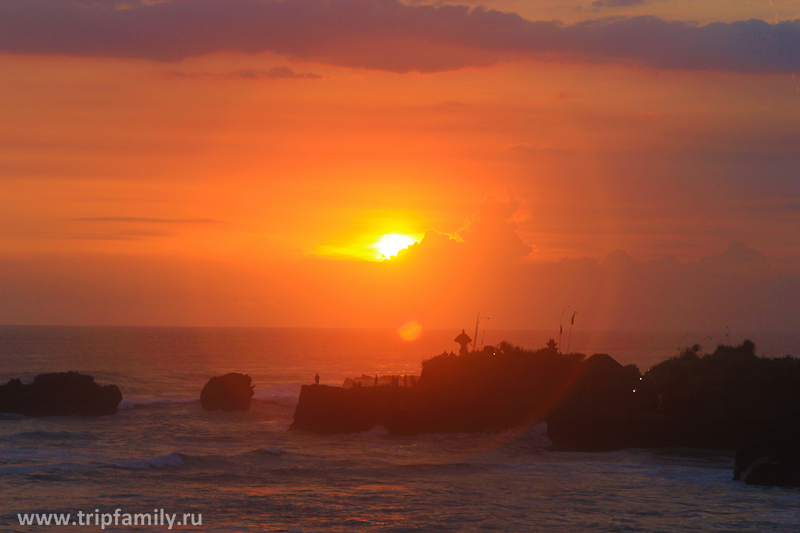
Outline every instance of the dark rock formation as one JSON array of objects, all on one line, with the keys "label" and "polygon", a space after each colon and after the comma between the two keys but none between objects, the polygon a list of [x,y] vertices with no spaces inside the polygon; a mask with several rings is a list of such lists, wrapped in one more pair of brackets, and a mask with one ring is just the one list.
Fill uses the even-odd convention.
[{"label": "dark rock formation", "polygon": [[756,444],[737,450],[736,459],[733,479],[742,481],[749,484],[769,486],[789,486],[800,487],[800,438],[796,435],[791,436],[771,436],[763,439]]},{"label": "dark rock formation", "polygon": [[789,357],[770,359],[756,356],[754,343],[746,341],[740,346],[720,346],[711,354],[699,355],[699,345],[685,350],[682,354],[657,365],[636,380],[632,369],[629,375],[620,365],[616,367],[607,361],[594,368],[585,368],[581,379],[548,419],[548,434],[556,445],[580,449],[606,449],[630,447],[658,447],[677,446],[724,449],[736,449],[772,434],[785,435],[800,433],[800,360]]},{"label": "dark rock formation", "polygon": [[658,439],[661,423],[654,411],[658,401],[651,388],[646,387],[638,370],[633,364],[625,367],[606,354],[596,354],[582,363],[578,371],[578,377],[563,399],[554,409],[548,418],[548,434],[554,444],[561,447],[585,450],[608,450],[634,446],[646,446]]},{"label": "dark rock formation", "polygon": [[302,387],[300,397],[290,429],[311,431],[319,434],[350,433],[368,431],[377,426],[387,427],[393,434],[406,434],[419,432],[420,418],[420,396],[414,393],[415,389],[408,387],[378,386],[348,389],[323,385],[306,385]]},{"label": "dark rock formation", "polygon": [[212,377],[203,388],[200,397],[202,408],[210,411],[220,409],[224,411],[249,410],[252,397],[254,394],[250,376],[238,373],[230,373],[220,377]]},{"label": "dark rock formation", "polygon": [[424,361],[418,387],[303,387],[291,428],[326,433],[366,431],[379,424],[394,434],[500,431],[544,420],[548,421],[548,434],[557,447],[582,450],[607,450],[631,447],[690,447],[736,449],[769,434],[800,434],[800,360],[789,357],[774,359],[756,357],[754,345],[748,341],[739,346],[718,346],[714,353],[700,356],[696,346],[642,374],[634,365],[623,366],[606,354],[596,354],[584,361],[582,354],[561,355],[552,346],[532,353],[504,342],[491,351],[474,352],[457,356],[445,353]]},{"label": "dark rock formation", "polygon": [[384,426],[393,434],[412,434],[430,432],[466,432],[499,431],[527,424],[546,416],[574,375],[583,355],[564,356],[549,348],[532,352],[504,343],[497,350],[474,352],[459,356],[443,354],[424,361],[418,385],[414,387],[379,386],[343,389],[337,387],[303,386],[291,428],[322,433],[336,433],[366,431],[376,426]]},{"label": "dark rock formation", "polygon": [[24,384],[18,379],[12,379],[5,385],[0,385],[0,412],[21,414],[27,416],[66,416],[73,415],[96,416],[115,414],[122,399],[122,394],[116,385],[101,386],[95,383],[93,377],[73,372],[37,375],[32,384]]}]

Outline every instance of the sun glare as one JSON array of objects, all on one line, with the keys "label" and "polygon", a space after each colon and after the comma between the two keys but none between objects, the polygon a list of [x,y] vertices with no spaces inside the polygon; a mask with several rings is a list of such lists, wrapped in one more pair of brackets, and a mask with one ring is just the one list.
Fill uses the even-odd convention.
[{"label": "sun glare", "polygon": [[415,243],[415,239],[407,235],[393,233],[384,235],[373,245],[381,259],[382,258],[387,259],[398,254],[398,252]]}]

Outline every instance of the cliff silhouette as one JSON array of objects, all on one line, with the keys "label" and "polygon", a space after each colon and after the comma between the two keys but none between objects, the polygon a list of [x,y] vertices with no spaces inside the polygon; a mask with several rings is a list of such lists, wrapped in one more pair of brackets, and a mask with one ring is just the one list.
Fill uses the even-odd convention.
[{"label": "cliff silhouette", "polygon": [[609,388],[593,395],[591,389],[596,383],[581,384],[572,390],[548,419],[548,432],[554,443],[560,446],[581,449],[682,446],[706,448],[735,449],[752,444],[766,436],[789,437],[800,435],[800,360],[792,357],[768,358],[756,356],[754,344],[748,340],[737,346],[718,345],[714,352],[700,355],[700,345],[685,349],[682,353],[655,366],[642,376],[636,389],[637,398],[626,411],[625,406],[614,401]]},{"label": "cliff silhouette", "polygon": [[505,342],[482,351],[458,355],[444,353],[423,361],[419,384],[414,387],[385,386],[344,388],[315,385],[303,386],[291,429],[325,433],[361,432],[383,425],[393,434],[500,431],[547,420],[549,437],[559,449],[607,450],[631,447],[658,447],[681,446],[730,449],[751,445],[765,436],[796,438],[800,433],[800,360],[789,356],[773,359],[756,356],[753,342],[747,341],[738,346],[719,345],[713,353],[701,355],[697,345],[641,374],[635,365],[623,366],[608,355],[559,354],[553,345],[533,352]]},{"label": "cliff silhouette", "polygon": [[583,369],[584,354],[561,355],[553,348],[530,351],[504,342],[487,350],[458,355],[444,353],[423,361],[419,384],[414,387],[383,386],[345,389],[311,384],[303,387],[291,429],[307,430],[322,433],[336,433],[366,431],[376,426],[384,426],[393,434],[412,434],[428,432],[469,432],[500,431],[544,419],[580,376]]}]

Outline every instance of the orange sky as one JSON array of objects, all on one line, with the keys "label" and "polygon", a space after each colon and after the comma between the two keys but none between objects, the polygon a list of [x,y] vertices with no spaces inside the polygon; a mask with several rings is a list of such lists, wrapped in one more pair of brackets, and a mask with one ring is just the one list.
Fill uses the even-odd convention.
[{"label": "orange sky", "polygon": [[[578,301],[596,329],[724,328],[731,319],[757,329],[797,329],[798,309],[790,297],[800,295],[800,2],[765,1],[518,2],[510,0],[482,4],[498,13],[383,0],[167,0],[154,8],[219,14],[181,33],[169,10],[148,19],[152,5],[3,0],[0,21],[0,323],[395,327],[418,318],[423,327],[456,326],[490,304],[494,325],[531,328],[551,327],[552,315]],[[443,240],[382,263],[373,261],[371,244],[388,232]],[[266,31],[285,19],[296,32]],[[86,12],[108,26],[82,26]],[[615,249],[633,262],[613,267]]]}]

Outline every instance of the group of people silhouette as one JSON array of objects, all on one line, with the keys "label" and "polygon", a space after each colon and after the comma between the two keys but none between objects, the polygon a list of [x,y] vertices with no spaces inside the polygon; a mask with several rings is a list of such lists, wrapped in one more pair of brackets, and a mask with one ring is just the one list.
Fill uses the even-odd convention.
[{"label": "group of people silhouette", "polygon": [[[409,375],[402,375],[403,386],[408,387],[410,382],[410,386],[416,386],[417,382],[416,383],[416,378],[412,375],[409,380]],[[391,384],[393,386],[399,386],[400,376],[394,376],[393,374]],[[377,385],[377,380],[376,383]]]},{"label": "group of people silhouette", "polygon": [[[417,384],[417,380],[415,376],[402,375],[403,386],[408,387],[408,386],[415,387]],[[391,386],[400,386],[401,376],[398,375],[391,375]],[[355,388],[361,388],[363,385],[362,380],[356,379],[352,386]],[[315,385],[319,385],[320,377],[318,373],[316,373],[314,379]],[[376,373],[374,380],[374,386],[379,386],[379,377]]]}]

